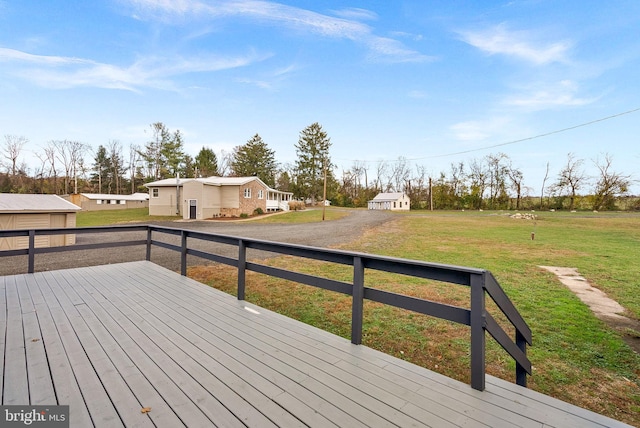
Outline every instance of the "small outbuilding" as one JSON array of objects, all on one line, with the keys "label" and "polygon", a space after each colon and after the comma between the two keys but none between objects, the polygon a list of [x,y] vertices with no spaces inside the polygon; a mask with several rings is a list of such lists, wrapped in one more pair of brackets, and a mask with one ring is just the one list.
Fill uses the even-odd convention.
[{"label": "small outbuilding", "polygon": [[[56,195],[26,194],[16,194],[0,193],[0,230],[38,229],[43,228],[67,228],[76,226],[76,213],[81,208]],[[35,247],[45,247],[71,245],[75,244],[75,234],[61,234],[63,235],[36,236]],[[0,238],[0,250],[24,249],[28,247],[28,237],[19,237]]]},{"label": "small outbuilding", "polygon": [[91,193],[70,194],[66,199],[78,206],[84,211],[112,210],[116,209],[147,208],[149,205],[149,195],[145,193],[136,193],[129,195],[99,194]]},{"label": "small outbuilding", "polygon": [[373,210],[381,210],[404,211],[410,210],[410,199],[406,194],[398,192],[396,193],[380,193],[372,200],[368,201],[368,209]]}]

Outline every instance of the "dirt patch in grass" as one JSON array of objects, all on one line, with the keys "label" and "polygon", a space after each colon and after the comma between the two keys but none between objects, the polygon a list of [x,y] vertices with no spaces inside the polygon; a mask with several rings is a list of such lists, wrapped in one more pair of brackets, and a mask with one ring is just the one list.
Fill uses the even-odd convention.
[{"label": "dirt patch in grass", "polygon": [[640,321],[634,320],[622,315],[625,311],[624,307],[614,300],[610,298],[602,291],[594,287],[583,277],[578,272],[575,268],[544,266],[539,267],[555,274],[561,282],[571,290],[587,305],[588,305],[594,314],[611,328],[620,333],[623,339],[636,353],[640,354]]}]

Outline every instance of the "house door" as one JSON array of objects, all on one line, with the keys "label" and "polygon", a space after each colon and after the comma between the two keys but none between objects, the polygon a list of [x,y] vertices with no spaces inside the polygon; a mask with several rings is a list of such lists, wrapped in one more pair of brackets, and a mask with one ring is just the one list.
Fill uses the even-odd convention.
[{"label": "house door", "polygon": [[197,200],[193,199],[190,199],[189,202],[189,219],[196,219],[197,204]]}]

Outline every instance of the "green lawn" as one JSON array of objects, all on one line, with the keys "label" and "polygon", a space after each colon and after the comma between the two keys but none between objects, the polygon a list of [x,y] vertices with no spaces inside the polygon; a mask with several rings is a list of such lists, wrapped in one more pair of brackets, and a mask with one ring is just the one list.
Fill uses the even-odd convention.
[{"label": "green lawn", "polygon": [[[262,218],[257,218],[253,221],[260,223],[305,223],[322,221],[323,212],[322,208],[317,208],[313,209],[307,209],[299,211],[291,211],[284,213],[280,213],[272,215],[268,215]],[[347,216],[350,212],[347,210],[340,210],[329,208],[324,211],[325,221],[335,220]]]},{"label": "green lawn", "polygon": [[[538,268],[542,265],[574,267],[594,285],[627,308],[630,317],[640,320],[640,214],[538,213],[537,221],[513,219],[500,212],[414,212],[400,215],[392,222],[369,232],[359,240],[341,248],[411,259],[484,268],[492,271],[533,331],[534,345],[529,350],[535,373],[528,381],[531,388],[640,427],[640,359],[618,335],[594,316],[588,308],[550,273]],[[364,344],[467,382],[469,378],[469,328],[367,302],[365,309]],[[261,305],[346,337],[350,327],[350,298],[314,288],[288,283],[249,272],[248,277],[247,299]],[[463,306],[469,302],[467,288],[371,272],[367,274],[367,285]],[[288,269],[349,281],[352,274],[349,268],[286,257],[281,257],[268,262]],[[513,381],[514,364],[510,358],[488,337],[487,369],[489,373]],[[193,269],[189,275],[232,293],[236,292],[233,270]]]},{"label": "green lawn", "polygon": [[135,209],[109,210],[95,211],[81,211],[77,213],[76,220],[76,227],[82,227],[99,226],[116,224],[135,223],[145,223],[154,220],[158,221],[169,220],[175,220],[178,218],[174,216],[169,217],[165,216],[149,216],[149,212],[148,208],[137,208]]}]

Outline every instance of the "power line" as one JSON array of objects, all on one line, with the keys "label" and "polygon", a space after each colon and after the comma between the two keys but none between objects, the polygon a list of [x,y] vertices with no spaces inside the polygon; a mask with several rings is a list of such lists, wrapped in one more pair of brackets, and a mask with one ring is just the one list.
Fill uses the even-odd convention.
[{"label": "power line", "polygon": [[[408,159],[402,159],[408,161],[415,161],[419,160],[440,158],[465,154],[519,143],[545,137],[552,135],[561,133],[612,119],[618,117],[640,111],[640,107],[626,111],[597,119],[591,121],[568,127],[533,136],[483,147],[456,152]],[[367,161],[348,159],[338,159],[338,160],[358,162],[378,162],[382,161],[387,162],[396,162],[399,160],[387,160]]]}]

